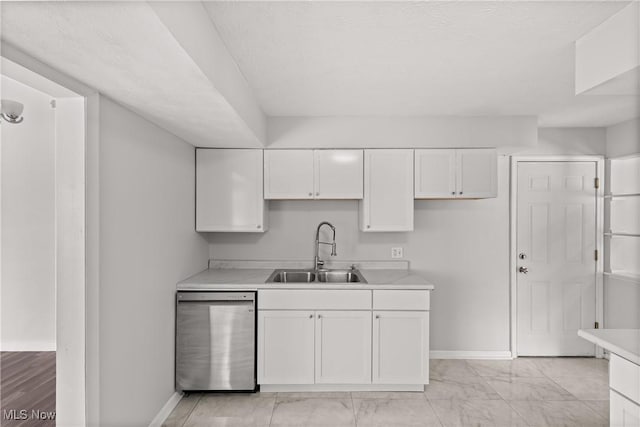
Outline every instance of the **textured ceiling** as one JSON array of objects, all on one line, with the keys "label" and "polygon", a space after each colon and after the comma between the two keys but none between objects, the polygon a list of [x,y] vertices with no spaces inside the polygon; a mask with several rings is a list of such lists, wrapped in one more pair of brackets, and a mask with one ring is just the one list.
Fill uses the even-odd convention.
[{"label": "textured ceiling", "polygon": [[389,116],[436,115],[538,115],[542,126],[602,126],[630,118],[637,114],[638,98],[618,96],[574,96],[574,41],[625,6],[625,2],[229,2],[205,2],[208,12],[266,114],[272,116],[352,116],[381,115]]},{"label": "textured ceiling", "polygon": [[0,2],[2,22],[2,39],[41,61],[110,97],[195,145],[204,146],[262,146],[261,142],[193,60],[146,2],[73,2]]}]

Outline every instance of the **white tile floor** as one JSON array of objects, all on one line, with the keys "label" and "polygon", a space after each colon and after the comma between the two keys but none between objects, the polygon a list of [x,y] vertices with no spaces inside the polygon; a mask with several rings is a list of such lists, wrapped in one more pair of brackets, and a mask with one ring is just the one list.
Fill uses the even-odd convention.
[{"label": "white tile floor", "polygon": [[608,426],[608,366],[606,360],[583,358],[521,358],[511,361],[431,360],[431,380],[424,393],[388,393],[384,392],[322,393],[192,394],[182,400],[163,425],[169,427],[222,426],[310,426],[316,427],[361,426],[506,426]]}]

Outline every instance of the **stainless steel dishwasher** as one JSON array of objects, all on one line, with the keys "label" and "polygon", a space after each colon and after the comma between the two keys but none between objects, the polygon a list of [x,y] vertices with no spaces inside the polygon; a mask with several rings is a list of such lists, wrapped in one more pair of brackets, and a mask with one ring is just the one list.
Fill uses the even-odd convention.
[{"label": "stainless steel dishwasher", "polygon": [[176,389],[180,391],[216,391],[220,390],[249,391],[256,391],[255,356],[256,328],[255,292],[206,292],[178,291],[177,296],[176,337]]}]

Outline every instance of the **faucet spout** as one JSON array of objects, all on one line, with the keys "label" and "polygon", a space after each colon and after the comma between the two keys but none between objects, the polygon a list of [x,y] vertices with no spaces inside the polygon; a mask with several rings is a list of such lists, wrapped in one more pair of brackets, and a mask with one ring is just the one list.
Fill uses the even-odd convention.
[{"label": "faucet spout", "polygon": [[[319,259],[319,248],[320,244],[330,245],[332,249],[331,252],[331,256],[337,256],[336,247],[336,243],[335,239],[336,231],[335,227],[329,222],[323,220],[318,226],[316,231],[315,240],[314,270],[318,270],[319,267],[324,265],[324,261]],[[325,242],[318,240],[321,238],[319,237],[320,229],[325,225],[330,227],[332,231],[332,242]]]}]

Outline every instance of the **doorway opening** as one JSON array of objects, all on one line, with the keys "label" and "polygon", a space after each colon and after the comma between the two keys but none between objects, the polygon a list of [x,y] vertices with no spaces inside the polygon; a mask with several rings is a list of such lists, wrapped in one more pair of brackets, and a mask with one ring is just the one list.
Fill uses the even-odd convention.
[{"label": "doorway opening", "polygon": [[21,120],[0,119],[0,174],[1,196],[0,303],[2,307],[0,318],[0,367],[2,419],[0,424],[9,426],[38,421],[39,425],[76,424],[79,404],[84,418],[84,321],[78,322],[79,315],[84,320],[85,256],[85,173],[84,169],[86,108],[84,97],[2,56],[0,70],[3,111],[7,101],[22,105]]}]

